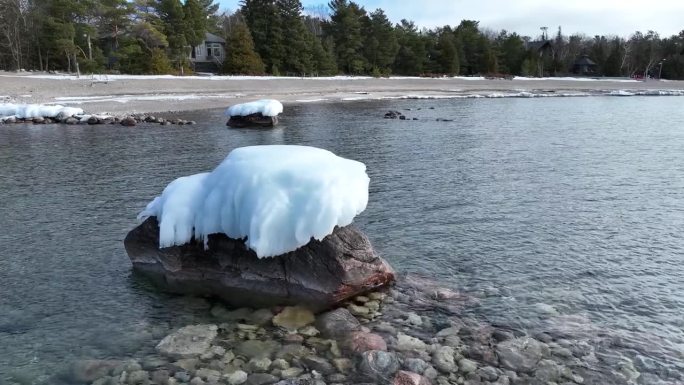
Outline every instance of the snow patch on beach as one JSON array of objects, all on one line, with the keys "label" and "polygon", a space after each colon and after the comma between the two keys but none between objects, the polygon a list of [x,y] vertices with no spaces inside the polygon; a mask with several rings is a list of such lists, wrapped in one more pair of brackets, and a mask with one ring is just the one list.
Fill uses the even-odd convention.
[{"label": "snow patch on beach", "polygon": [[313,238],[319,240],[332,233],[335,226],[346,226],[367,207],[369,179],[364,163],[339,157],[327,150],[304,146],[275,145],[243,147],[233,150],[218,167],[211,172],[182,177],[175,180],[138,215],[140,219],[156,216],[160,224],[159,248],[185,244],[193,238],[206,241],[209,234],[223,233],[234,239],[246,239],[246,245],[257,253],[257,257],[269,257],[292,251],[306,244]]},{"label": "snow patch on beach", "polygon": [[623,82],[630,83],[641,82],[640,80],[621,78],[597,78],[575,77],[527,77],[515,76],[512,80],[520,80],[524,81],[527,80],[548,81],[546,80],[555,81],[566,81],[589,82],[601,81],[606,82]]},{"label": "snow patch on beach", "polygon": [[174,101],[195,100],[212,98],[217,99],[234,99],[243,95],[241,94],[230,93],[220,94],[200,94],[190,93],[188,94],[154,94],[132,95],[108,96],[87,96],[65,97],[56,97],[55,100],[60,103],[69,104],[98,103],[113,102],[125,104],[126,103],[138,101]]}]

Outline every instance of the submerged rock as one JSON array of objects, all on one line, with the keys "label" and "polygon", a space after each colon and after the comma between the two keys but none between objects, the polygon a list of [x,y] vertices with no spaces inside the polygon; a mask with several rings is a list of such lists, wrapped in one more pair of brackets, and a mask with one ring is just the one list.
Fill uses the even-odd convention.
[{"label": "submerged rock", "polygon": [[393,353],[382,351],[368,351],[361,354],[359,365],[359,370],[361,375],[368,380],[375,381],[376,384],[385,384],[392,381],[394,374],[399,370],[399,362],[397,356]]},{"label": "submerged rock", "polygon": [[393,269],[375,253],[367,237],[353,226],[339,227],[321,241],[313,240],[297,250],[271,258],[258,258],[254,252],[246,247],[243,241],[230,238],[223,234],[213,234],[208,237],[208,248],[199,242],[159,249],[159,229],[156,217],[151,217],[126,235],[124,243],[134,269],[152,278],[157,285],[171,292],[217,297],[234,306],[266,307],[278,305],[304,304],[313,311],[329,308],[347,299],[392,282],[395,276]]},{"label": "submerged rock", "polygon": [[172,357],[183,358],[198,356],[207,351],[210,347],[212,342],[217,335],[217,325],[192,325],[184,327],[173,333],[165,337],[156,347],[157,351],[164,355]]},{"label": "submerged rock", "polygon": [[548,354],[548,347],[542,343],[534,339],[526,337],[522,337],[505,341],[498,344],[496,350],[500,363],[504,368],[513,370],[517,372],[532,372],[544,356]]},{"label": "submerged rock", "polygon": [[291,307],[287,306],[283,310],[273,318],[273,324],[285,329],[294,330],[301,328],[314,322],[315,320],[313,313],[309,310],[300,306],[295,306]]}]

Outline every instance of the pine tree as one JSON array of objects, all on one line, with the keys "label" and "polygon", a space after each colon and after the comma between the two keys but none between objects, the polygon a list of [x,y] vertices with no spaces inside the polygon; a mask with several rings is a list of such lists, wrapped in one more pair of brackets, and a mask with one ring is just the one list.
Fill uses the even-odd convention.
[{"label": "pine tree", "polygon": [[312,48],[310,39],[301,14],[302,6],[300,0],[276,0],[276,3],[282,26],[284,47],[281,69],[285,74],[294,74],[303,75],[313,72],[312,53]]},{"label": "pine tree", "polygon": [[187,28],[186,27],[184,11],[180,0],[157,0],[156,9],[163,28],[163,32],[166,36],[168,43],[171,58],[179,69],[182,74],[183,68],[187,61],[189,47],[186,37]]},{"label": "pine tree", "polygon": [[421,75],[424,71],[424,67],[427,56],[426,46],[424,37],[420,35],[414,23],[404,19],[397,25],[395,29],[398,39],[399,48],[393,66],[394,72],[404,75]]},{"label": "pine tree", "polygon": [[391,66],[394,61],[399,49],[399,45],[397,39],[393,26],[381,9],[377,9],[376,11],[370,14],[369,27],[366,36],[366,41],[364,45],[364,54],[368,63],[370,71],[378,71],[380,74],[387,75],[391,72]]},{"label": "pine tree", "polygon": [[345,72],[351,74],[355,74],[362,73],[367,66],[366,61],[362,53],[364,41],[362,34],[364,25],[367,18],[366,11],[355,3],[344,0],[334,0],[329,3],[331,11],[330,21],[324,25],[324,29],[327,35],[332,37],[334,44],[338,66]]},{"label": "pine tree", "polygon": [[283,59],[285,55],[285,44],[283,38],[283,30],[282,23],[275,0],[242,0],[242,6],[240,11],[243,16],[252,35],[256,49],[266,65],[268,71],[275,75],[279,74],[283,63]]},{"label": "pine tree", "polygon": [[238,23],[233,29],[227,40],[227,56],[223,64],[223,72],[230,74],[253,75],[260,75],[264,73],[264,64],[259,55],[255,50],[253,41],[248,28],[244,23]]},{"label": "pine tree", "polygon": [[444,74],[453,75],[459,73],[459,61],[458,52],[455,45],[455,41],[452,30],[447,25],[439,34],[438,41],[436,47],[437,57],[437,61],[439,65],[439,72]]},{"label": "pine tree", "polygon": [[321,41],[320,39],[312,34],[310,34],[312,50],[313,72],[320,76],[328,76],[337,74],[338,70],[330,40]]},{"label": "pine tree", "polygon": [[185,0],[185,4],[183,6],[183,13],[185,34],[185,38],[188,44],[193,47],[197,46],[203,43],[205,39],[205,34],[207,27],[207,14],[205,14],[205,10],[198,0]]}]

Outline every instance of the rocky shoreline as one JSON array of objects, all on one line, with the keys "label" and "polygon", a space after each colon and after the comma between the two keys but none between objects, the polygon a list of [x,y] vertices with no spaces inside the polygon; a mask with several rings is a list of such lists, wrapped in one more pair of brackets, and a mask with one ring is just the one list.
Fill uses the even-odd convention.
[{"label": "rocky shoreline", "polygon": [[126,115],[95,115],[85,114],[83,115],[48,117],[18,118],[11,116],[0,119],[0,125],[5,124],[55,124],[78,125],[91,125],[118,124],[131,127],[142,123],[166,125],[195,125],[196,121],[175,118],[173,119],[168,119],[151,115],[140,114]]},{"label": "rocky shoreline", "polygon": [[532,337],[521,332],[497,328],[464,315],[464,310],[475,303],[476,299],[450,289],[404,282],[394,287],[356,297],[342,307],[317,315],[297,306],[255,310],[244,308],[231,310],[218,303],[211,308],[212,323],[186,326],[168,335],[155,347],[158,354],[125,361],[89,360],[76,362],[62,379],[67,383],[85,383],[97,385],[142,384],[194,385],[213,384],[246,385],[403,384],[423,385],[538,384],[635,384],[640,372],[626,364],[610,374],[594,372],[591,368],[597,353],[590,344],[541,333]]}]

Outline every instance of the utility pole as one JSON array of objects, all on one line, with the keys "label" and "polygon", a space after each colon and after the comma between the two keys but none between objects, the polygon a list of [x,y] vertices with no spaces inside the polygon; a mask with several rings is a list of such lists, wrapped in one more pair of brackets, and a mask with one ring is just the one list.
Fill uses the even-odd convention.
[{"label": "utility pole", "polygon": [[662,59],[659,64],[659,71],[658,80],[662,79],[661,78],[663,63],[668,59]]}]

